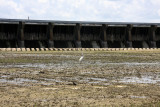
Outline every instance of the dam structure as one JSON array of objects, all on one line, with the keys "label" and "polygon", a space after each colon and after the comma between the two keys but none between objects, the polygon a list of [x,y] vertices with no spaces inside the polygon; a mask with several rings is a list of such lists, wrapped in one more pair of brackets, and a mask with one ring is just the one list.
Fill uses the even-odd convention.
[{"label": "dam structure", "polygon": [[0,48],[160,48],[160,23],[150,23],[116,22],[93,22],[73,21],[66,21],[44,20],[36,20],[14,19],[0,19]]}]

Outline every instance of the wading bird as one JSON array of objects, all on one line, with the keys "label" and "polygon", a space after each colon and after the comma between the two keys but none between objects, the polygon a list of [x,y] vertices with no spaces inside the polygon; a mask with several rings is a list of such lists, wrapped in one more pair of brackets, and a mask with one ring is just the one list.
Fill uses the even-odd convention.
[{"label": "wading bird", "polygon": [[82,61],[84,57],[83,52],[82,55],[79,60],[80,63]]}]

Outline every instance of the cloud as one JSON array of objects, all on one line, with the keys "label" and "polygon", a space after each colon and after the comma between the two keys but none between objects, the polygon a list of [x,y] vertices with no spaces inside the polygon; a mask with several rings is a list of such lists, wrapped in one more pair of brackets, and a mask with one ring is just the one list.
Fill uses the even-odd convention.
[{"label": "cloud", "polygon": [[0,16],[4,18],[27,18],[29,15],[30,19],[56,20],[64,20],[83,21],[97,21],[128,22],[160,22],[160,1],[158,0],[0,0]]}]

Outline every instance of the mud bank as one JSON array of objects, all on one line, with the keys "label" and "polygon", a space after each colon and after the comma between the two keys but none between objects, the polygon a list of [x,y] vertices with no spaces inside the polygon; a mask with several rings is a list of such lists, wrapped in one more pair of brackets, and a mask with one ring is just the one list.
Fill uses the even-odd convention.
[{"label": "mud bank", "polygon": [[61,52],[49,53],[51,52],[39,53],[40,52],[34,53],[32,52],[27,54],[22,52],[18,53],[9,52],[5,53],[0,53],[0,100],[1,106],[67,106],[149,106],[147,105],[155,106],[159,106],[160,104],[160,51],[156,52],[92,52],[84,52],[84,59],[79,63],[79,59],[81,56],[81,52]]}]

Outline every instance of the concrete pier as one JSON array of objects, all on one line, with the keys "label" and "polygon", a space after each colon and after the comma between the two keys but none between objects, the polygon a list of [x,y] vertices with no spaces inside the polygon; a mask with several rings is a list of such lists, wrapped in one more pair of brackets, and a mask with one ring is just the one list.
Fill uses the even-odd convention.
[{"label": "concrete pier", "polygon": [[156,38],[155,32],[157,28],[157,26],[155,25],[151,25],[150,30],[149,34],[150,32],[150,41],[151,39],[150,44],[151,49],[152,48],[156,48],[157,47],[156,42],[157,39]]},{"label": "concrete pier", "polygon": [[133,25],[129,24],[128,26],[127,24],[127,30],[126,33],[127,31],[126,37],[126,41],[127,39],[126,44],[127,49],[128,48],[132,48],[133,47],[132,42],[132,31]]},{"label": "concrete pier", "polygon": [[53,35],[53,32],[54,24],[52,23],[48,23],[48,32],[47,30],[48,38],[48,48],[54,48],[54,44],[53,37],[54,39]]},{"label": "concrete pier", "polygon": [[20,48],[24,48],[25,47],[24,36],[24,31],[25,23],[23,22],[19,22],[18,29],[18,45]]},{"label": "concrete pier", "polygon": [[101,31],[101,35],[100,33],[101,37],[101,44],[102,48],[108,48],[107,39],[107,33],[106,32],[108,25],[104,24],[102,24]]},{"label": "concrete pier", "polygon": [[74,33],[75,37],[75,40],[76,48],[81,48],[82,47],[81,42],[81,33],[80,35],[81,28],[81,24],[77,23],[76,24],[74,32],[76,33]]}]

